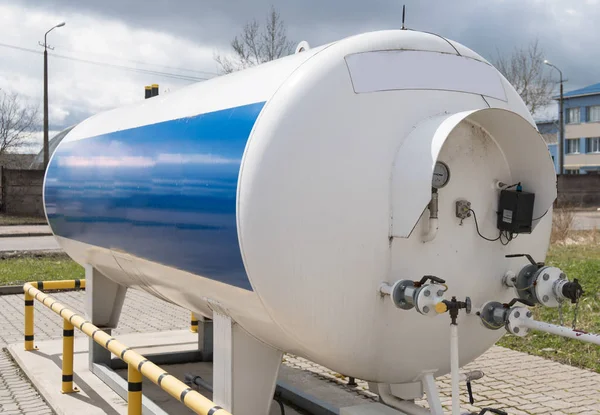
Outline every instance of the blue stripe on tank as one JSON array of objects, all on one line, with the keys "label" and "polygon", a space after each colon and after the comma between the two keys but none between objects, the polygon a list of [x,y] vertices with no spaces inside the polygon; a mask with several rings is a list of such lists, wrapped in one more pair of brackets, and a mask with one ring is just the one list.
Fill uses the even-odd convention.
[{"label": "blue stripe on tank", "polygon": [[249,135],[264,104],[262,102],[115,132],[60,144],[48,168],[45,185],[45,203],[50,224],[56,235],[93,245],[125,252],[136,256],[252,291],[244,268],[238,241],[236,221],[236,191],[241,160]]}]

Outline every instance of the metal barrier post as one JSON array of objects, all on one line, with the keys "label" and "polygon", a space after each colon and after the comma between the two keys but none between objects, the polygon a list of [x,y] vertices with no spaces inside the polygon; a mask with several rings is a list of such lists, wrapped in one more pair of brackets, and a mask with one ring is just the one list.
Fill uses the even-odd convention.
[{"label": "metal barrier post", "polygon": [[128,364],[128,415],[142,415],[142,375],[133,364]]},{"label": "metal barrier post", "polygon": [[72,393],[80,391],[73,387],[73,370],[74,348],[74,327],[66,318],[63,322],[63,344],[62,367],[62,386],[61,393]]},{"label": "metal barrier post", "polygon": [[194,333],[197,333],[198,331],[198,320],[192,312],[191,314],[190,331]]},{"label": "metal barrier post", "polygon": [[36,347],[34,345],[34,297],[29,294],[25,292],[25,319],[24,342],[24,346],[26,351],[36,350]]}]

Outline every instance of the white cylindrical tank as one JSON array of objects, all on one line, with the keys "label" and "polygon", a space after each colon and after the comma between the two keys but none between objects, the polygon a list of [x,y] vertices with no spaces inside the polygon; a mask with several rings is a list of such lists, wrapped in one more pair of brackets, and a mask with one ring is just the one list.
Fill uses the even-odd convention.
[{"label": "white cylindrical tank", "polygon": [[[504,255],[527,252],[542,262],[548,246],[552,203],[556,196],[554,168],[549,152],[522,100],[511,86],[488,62],[466,47],[436,35],[402,30],[366,33],[233,74],[223,76],[129,106],[96,115],[73,128],[54,154],[46,175],[44,195],[48,220],[61,246],[80,264],[89,264],[117,283],[138,288],[209,317],[215,303],[248,333],[275,348],[303,356],[346,375],[381,383],[410,383],[428,369],[440,375],[450,371],[449,318],[445,315],[431,317],[395,307],[389,297],[380,294],[381,284],[434,275],[447,281],[447,296],[470,297],[475,309],[488,300],[509,301],[515,293],[502,285],[502,276],[509,270],[517,272],[523,263]],[[524,191],[535,193],[533,231],[510,241],[488,241],[479,236],[473,215],[461,220],[456,215],[456,200],[467,200],[476,216],[480,234],[492,240],[498,238],[498,181],[508,184],[520,182]],[[484,329],[477,320],[459,316],[461,365],[473,360],[497,341],[501,333]],[[429,218],[433,179],[437,186],[438,218]]]}]

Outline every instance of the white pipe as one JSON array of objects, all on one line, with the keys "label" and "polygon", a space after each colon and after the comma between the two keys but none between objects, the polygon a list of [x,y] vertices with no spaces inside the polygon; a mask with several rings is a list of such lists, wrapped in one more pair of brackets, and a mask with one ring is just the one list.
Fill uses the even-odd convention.
[{"label": "white pipe", "polygon": [[426,234],[425,234],[423,238],[423,242],[427,242],[431,241],[436,238],[437,232],[439,227],[438,218],[429,218],[428,226],[428,230]]},{"label": "white pipe", "polygon": [[458,327],[455,323],[450,325],[451,337],[451,376],[452,398],[452,415],[460,415],[459,383],[460,381],[459,365],[458,334]]},{"label": "white pipe", "polygon": [[438,217],[438,194],[436,189],[432,193],[432,197],[428,207],[430,214],[427,233],[423,236],[423,242],[427,242],[431,241],[436,237],[439,226]]},{"label": "white pipe", "polygon": [[400,399],[392,394],[390,384],[378,384],[377,387],[378,393],[383,403],[391,407],[402,411],[408,415],[432,415],[431,411],[412,402]]},{"label": "white pipe", "polygon": [[382,295],[390,295],[391,297],[393,286],[388,284],[384,282],[380,285],[379,290]]},{"label": "white pipe", "polygon": [[560,336],[600,345],[600,335],[571,329],[566,327],[556,325],[538,321],[528,318],[520,319],[520,324],[533,330],[541,331]]}]

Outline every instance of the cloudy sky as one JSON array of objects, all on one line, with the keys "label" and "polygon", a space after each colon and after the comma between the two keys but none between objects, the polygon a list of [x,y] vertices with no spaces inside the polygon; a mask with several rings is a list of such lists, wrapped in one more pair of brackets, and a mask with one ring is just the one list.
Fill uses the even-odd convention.
[{"label": "cloudy sky", "polygon": [[[215,52],[227,52],[231,40],[250,18],[263,19],[272,3],[281,14],[287,25],[289,37],[295,41],[306,40],[314,46],[362,32],[400,27],[403,2],[407,7],[407,27],[435,32],[462,43],[489,59],[538,39],[548,59],[560,67],[569,81],[565,88],[569,90],[600,82],[599,38],[600,0],[407,0],[333,1],[313,0],[293,1],[235,0],[214,2],[193,0],[0,0],[0,88],[18,92],[31,102],[41,104],[43,89],[43,58],[38,43],[49,28],[62,21],[68,24],[49,33],[48,43],[55,47],[50,58],[50,130],[58,131],[97,112],[143,99],[144,84],[159,83],[161,93],[183,87],[198,79],[214,77],[218,69],[213,58]],[[105,65],[90,64],[91,60]]]}]

